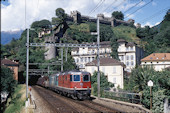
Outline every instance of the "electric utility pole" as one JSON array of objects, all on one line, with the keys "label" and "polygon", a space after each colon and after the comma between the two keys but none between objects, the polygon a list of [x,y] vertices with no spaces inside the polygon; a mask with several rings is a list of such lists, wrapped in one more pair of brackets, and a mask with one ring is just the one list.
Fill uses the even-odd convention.
[{"label": "electric utility pole", "polygon": [[99,51],[100,47],[99,44],[100,46],[100,37],[99,24],[99,19],[97,16],[97,63],[98,73],[97,77],[98,91],[98,98],[100,98],[100,55]]},{"label": "electric utility pole", "polygon": [[100,97],[100,55],[99,51],[100,47],[100,33],[99,29],[100,31],[99,26],[99,22],[100,24],[99,19],[97,16],[97,32],[92,32],[91,35],[97,35],[97,67],[98,71],[97,75],[97,79],[98,93],[98,100]]},{"label": "electric utility pole", "polygon": [[26,98],[28,98],[28,79],[29,65],[29,28],[27,28],[27,41],[26,45],[27,49],[27,55],[26,68]]}]

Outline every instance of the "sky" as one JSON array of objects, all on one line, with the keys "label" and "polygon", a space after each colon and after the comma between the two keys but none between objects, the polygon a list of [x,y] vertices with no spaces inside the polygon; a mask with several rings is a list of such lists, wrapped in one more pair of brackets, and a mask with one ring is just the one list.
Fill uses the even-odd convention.
[{"label": "sky", "polygon": [[148,25],[151,27],[160,23],[163,19],[168,9],[170,9],[170,0],[4,0],[6,1],[1,1],[1,31],[12,31],[23,30],[27,28],[30,28],[30,25],[35,21],[39,21],[43,19],[47,19],[51,21],[52,16],[53,17],[57,17],[55,15],[55,10],[58,8],[63,8],[68,15],[71,11],[75,11],[75,10],[79,11],[82,15],[88,15],[86,16],[96,17],[97,14],[104,14],[106,18],[107,17],[111,17],[111,13],[114,11],[122,11],[125,17],[125,21],[126,21],[131,18],[135,20],[135,24],[139,23],[143,26]]}]

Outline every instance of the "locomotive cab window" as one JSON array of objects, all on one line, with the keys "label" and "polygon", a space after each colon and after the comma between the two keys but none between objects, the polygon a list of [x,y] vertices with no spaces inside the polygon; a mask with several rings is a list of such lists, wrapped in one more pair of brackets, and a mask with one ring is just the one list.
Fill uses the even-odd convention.
[{"label": "locomotive cab window", "polygon": [[83,80],[84,82],[88,82],[89,80],[89,75],[83,75]]},{"label": "locomotive cab window", "polygon": [[74,75],[74,81],[80,81],[80,75]]}]

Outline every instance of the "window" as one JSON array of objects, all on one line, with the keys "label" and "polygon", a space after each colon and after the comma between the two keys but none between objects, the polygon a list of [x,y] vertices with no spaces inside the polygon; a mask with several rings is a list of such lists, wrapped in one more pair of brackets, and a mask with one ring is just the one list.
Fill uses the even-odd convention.
[{"label": "window", "polygon": [[130,47],[129,45],[129,49],[130,51]]},{"label": "window", "polygon": [[135,59],[134,58],[132,54],[131,56],[131,60]]},{"label": "window", "polygon": [[74,81],[80,81],[80,75],[74,75]]},{"label": "window", "polygon": [[84,82],[88,82],[89,80],[89,75],[83,75],[83,80]]},{"label": "window", "polygon": [[122,56],[119,56],[119,59],[122,60]]},{"label": "window", "polygon": [[92,50],[92,53],[95,53],[95,50]]},{"label": "window", "polygon": [[129,56],[127,54],[126,59],[129,60]]},{"label": "window", "polygon": [[83,68],[83,64],[82,64],[78,66],[80,67],[78,68]]},{"label": "window", "polygon": [[113,73],[116,73],[116,67],[113,67]]},{"label": "window", "polygon": [[127,46],[126,51],[128,51],[128,47]]},{"label": "window", "polygon": [[79,58],[77,58],[77,64],[79,62]]},{"label": "window", "polygon": [[95,60],[94,56],[93,58],[92,56],[92,61]]},{"label": "window", "polygon": [[131,63],[132,67],[134,64],[134,62],[132,60]]},{"label": "window", "polygon": [[129,48],[132,50],[133,50],[133,47]]},{"label": "window", "polygon": [[88,57],[88,62],[90,62],[90,57]]},{"label": "window", "polygon": [[70,81],[72,81],[72,75],[70,75]]},{"label": "window", "polygon": [[126,65],[129,66],[129,62],[126,62]]},{"label": "window", "polygon": [[83,58],[81,58],[81,62],[83,62]]},{"label": "window", "polygon": [[85,62],[87,62],[87,57],[85,57]]},{"label": "window", "polygon": [[66,82],[67,80],[67,75],[65,78]]},{"label": "window", "polygon": [[113,83],[116,83],[116,78],[113,78]]}]

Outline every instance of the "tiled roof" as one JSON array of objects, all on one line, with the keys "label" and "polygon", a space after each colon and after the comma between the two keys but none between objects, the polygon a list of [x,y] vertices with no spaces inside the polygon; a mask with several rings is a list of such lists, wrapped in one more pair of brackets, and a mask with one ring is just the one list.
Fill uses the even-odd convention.
[{"label": "tiled roof", "polygon": [[128,46],[134,46],[137,45],[133,42],[129,42],[125,45]]},{"label": "tiled roof", "polygon": [[[120,65],[124,66],[124,64],[119,61],[112,58],[100,58],[100,66],[107,66]],[[86,64],[86,66],[97,66],[97,60],[93,60],[93,61]]]},{"label": "tiled roof", "polygon": [[118,39],[117,41],[118,43],[121,42],[127,42],[123,39]]},{"label": "tiled roof", "polygon": [[18,64],[8,59],[1,59],[1,65],[14,66],[18,66]]},{"label": "tiled roof", "polygon": [[143,61],[170,61],[170,53],[153,53],[148,56],[140,60]]}]

